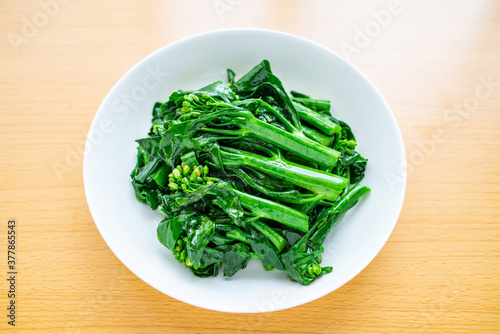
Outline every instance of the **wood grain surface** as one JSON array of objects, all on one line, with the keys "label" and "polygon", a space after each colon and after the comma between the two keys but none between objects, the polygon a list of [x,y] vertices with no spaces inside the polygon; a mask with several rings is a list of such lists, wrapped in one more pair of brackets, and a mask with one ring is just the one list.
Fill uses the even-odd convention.
[{"label": "wood grain surface", "polygon": [[[495,0],[415,1],[322,1],[162,0],[151,1],[1,0],[0,9],[0,187],[0,301],[0,332],[14,333],[500,333],[500,154],[500,2]],[[210,311],[187,305],[160,293],[132,274],[111,252],[96,229],[86,204],[82,176],[82,152],[85,138],[97,108],[114,83],[139,60],[164,45],[198,32],[233,27],[260,27],[288,32],[313,40],[344,56],[364,72],[386,97],[401,127],[408,157],[408,181],[405,202],[398,224],[384,248],[371,264],[348,284],[322,298],[292,309],[262,314],[229,314]],[[8,326],[7,221],[15,218],[17,225],[16,271],[16,327]]]}]

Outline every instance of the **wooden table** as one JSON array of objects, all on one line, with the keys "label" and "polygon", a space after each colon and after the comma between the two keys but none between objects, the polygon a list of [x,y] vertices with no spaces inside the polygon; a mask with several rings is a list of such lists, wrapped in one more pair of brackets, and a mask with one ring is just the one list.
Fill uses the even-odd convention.
[{"label": "wooden table", "polygon": [[[1,331],[8,333],[161,333],[500,333],[500,201],[499,184],[500,152],[500,2],[492,0],[418,1],[270,1],[260,0],[136,1],[4,0],[0,5],[0,154],[1,282],[0,287]],[[116,258],[100,236],[89,213],[83,189],[82,172],[82,151],[86,135],[96,110],[113,84],[135,63],[158,48],[186,36],[209,30],[234,27],[256,27],[280,30],[306,37],[343,55],[366,74],[387,98],[403,132],[408,158],[408,182],[405,202],[398,224],[384,249],[362,273],[337,291],[306,305],[278,312],[262,314],[227,314],[196,308],[163,295],[136,277]],[[6,281],[8,220],[16,221],[16,328],[7,325],[8,287]]]}]

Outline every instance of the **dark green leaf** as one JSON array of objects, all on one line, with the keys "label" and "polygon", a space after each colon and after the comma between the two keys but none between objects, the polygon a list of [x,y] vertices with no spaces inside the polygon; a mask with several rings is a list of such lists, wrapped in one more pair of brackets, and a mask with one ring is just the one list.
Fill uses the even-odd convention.
[{"label": "dark green leaf", "polygon": [[193,215],[191,214],[179,214],[181,215],[171,218],[172,219],[166,218],[160,222],[157,228],[157,236],[159,241],[166,247],[171,250],[173,250],[176,244],[176,242],[182,232],[184,223]]},{"label": "dark green leaf", "polygon": [[250,253],[246,245],[242,243],[238,243],[233,245],[232,245],[228,251],[224,253],[222,265],[223,265],[223,272],[224,276],[232,277],[238,270],[246,268],[247,265],[250,259]]},{"label": "dark green leaf", "polygon": [[198,216],[196,217],[192,217],[186,232],[188,239],[186,245],[187,253],[190,261],[197,267],[201,267],[201,259],[205,248],[211,240],[214,233],[215,225],[207,216]]},{"label": "dark green leaf", "polygon": [[262,262],[265,267],[269,268],[275,268],[280,270],[284,269],[283,265],[277,252],[277,250],[269,241],[266,237],[259,233],[257,233],[251,240],[252,249],[257,255]]}]

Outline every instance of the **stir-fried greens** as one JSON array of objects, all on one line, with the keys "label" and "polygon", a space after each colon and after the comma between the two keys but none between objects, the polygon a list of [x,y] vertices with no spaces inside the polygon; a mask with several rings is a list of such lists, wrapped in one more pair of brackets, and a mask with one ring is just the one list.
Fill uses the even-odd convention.
[{"label": "stir-fried greens", "polygon": [[158,240],[171,251],[176,259],[200,277],[217,276],[221,265],[225,276],[233,276],[237,271],[246,267],[250,259],[260,259],[266,270],[276,269],[284,271],[289,278],[306,285],[316,278],[332,271],[332,267],[321,267],[324,240],[332,228],[370,189],[358,184],[363,178],[367,162],[355,149],[356,140],[348,124],[330,116],[330,101],[314,99],[293,91],[288,96],[281,82],[272,72],[268,61],[264,60],[235,83],[235,72],[228,70],[228,84],[219,81],[195,91],[178,91],[171,94],[167,102],[154,104],[152,126],[147,138],[137,140],[138,146],[137,163],[131,175],[137,199],[155,210],[159,209],[166,217],[157,227]]}]

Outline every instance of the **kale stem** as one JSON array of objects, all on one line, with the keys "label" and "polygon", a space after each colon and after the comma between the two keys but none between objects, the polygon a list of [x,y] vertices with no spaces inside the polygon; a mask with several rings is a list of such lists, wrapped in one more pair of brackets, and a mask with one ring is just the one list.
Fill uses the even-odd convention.
[{"label": "kale stem", "polygon": [[348,190],[336,203],[332,208],[328,209],[328,218],[320,223],[316,231],[312,236],[310,240],[313,242],[323,243],[332,228],[342,217],[346,212],[356,204],[358,200],[370,191],[368,187],[357,184]]},{"label": "kale stem", "polygon": [[262,186],[256,182],[243,170],[238,168],[233,171],[245,182],[250,186],[256,190],[264,194],[269,197],[274,198],[283,202],[291,203],[296,204],[304,204],[313,202],[317,201],[318,195],[312,194],[299,194],[296,190],[284,191],[272,191]]},{"label": "kale stem", "polygon": [[317,128],[326,134],[329,135],[340,132],[341,131],[341,127],[335,123],[331,121],[322,115],[301,104],[296,102],[292,102],[294,106],[297,111],[299,118],[304,121]]},{"label": "kale stem", "polygon": [[257,221],[252,221],[248,223],[268,238],[273,245],[277,248],[278,252],[281,252],[286,245],[287,243],[286,239],[281,236],[281,235],[266,224],[260,221],[261,220],[255,220]]},{"label": "kale stem", "polygon": [[297,132],[297,128],[294,127],[281,113],[276,110],[270,105],[264,101],[260,99],[245,99],[247,100],[239,101],[235,102],[234,104],[238,106],[244,106],[253,103],[257,103],[265,109],[274,115],[285,127],[289,132]]},{"label": "kale stem", "polygon": [[[275,145],[280,148],[291,152],[303,158],[325,167],[334,166],[340,156],[340,152],[328,147],[321,145],[305,136],[301,131],[289,132],[278,127],[259,120],[246,110],[238,107],[233,106],[233,110],[226,110],[219,112],[214,112],[200,117],[196,120],[192,120],[191,128],[199,126],[199,123],[204,124],[198,128],[203,131],[227,135],[242,136],[249,135]],[[232,119],[234,125],[239,127],[241,130],[230,130],[207,127],[208,124],[216,119],[222,119]],[[180,124],[175,125],[180,128],[185,129],[184,125]]]},{"label": "kale stem", "polygon": [[329,147],[332,145],[333,139],[332,137],[329,137],[322,134],[315,130],[308,127],[304,125],[302,125],[302,130],[305,135],[309,138],[315,141],[324,146]]},{"label": "kale stem", "polygon": [[303,232],[307,232],[309,227],[308,220],[308,216],[301,212],[284,205],[259,197],[255,196],[236,190],[234,190],[240,200],[241,205],[257,216],[276,221],[285,225]]},{"label": "kale stem", "polygon": [[305,97],[295,97],[292,99],[292,103],[294,103],[294,107],[296,107],[297,102],[312,110],[313,109],[317,111],[315,112],[329,114],[330,112],[331,104],[329,100],[311,99],[313,98]]},{"label": "kale stem", "polygon": [[207,132],[215,133],[219,134],[228,135],[232,135],[241,137],[246,135],[249,134],[248,131],[242,130],[229,130],[213,128],[206,127],[202,127],[200,130]]},{"label": "kale stem", "polygon": [[251,244],[250,237],[245,233],[238,228],[236,227],[235,227],[231,230],[226,232],[226,237],[236,240],[237,240],[250,245]]},{"label": "kale stem", "polygon": [[301,134],[288,132],[270,124],[261,121],[254,117],[250,117],[246,119],[240,118],[234,118],[234,123],[240,125],[242,129],[249,130],[248,134],[264,141],[275,145],[278,147],[291,152],[303,158],[325,167],[334,166],[339,158],[340,153],[332,149],[317,143]]},{"label": "kale stem", "polygon": [[244,166],[254,168],[280,179],[287,181],[318,194],[324,195],[325,199],[334,201],[345,187],[347,183],[346,179],[339,176],[292,163],[279,158],[269,158],[248,152],[240,150],[225,147],[221,147],[221,155],[224,166],[231,167],[239,167]]}]

